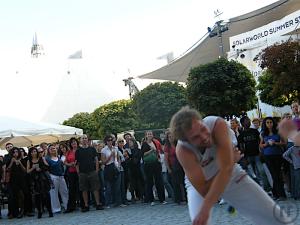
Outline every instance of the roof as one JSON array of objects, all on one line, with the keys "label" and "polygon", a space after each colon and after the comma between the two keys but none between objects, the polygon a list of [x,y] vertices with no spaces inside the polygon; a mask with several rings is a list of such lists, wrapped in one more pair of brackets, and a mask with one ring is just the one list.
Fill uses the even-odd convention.
[{"label": "roof", "polygon": [[[183,82],[187,80],[188,75],[191,68],[214,61],[219,58],[219,38],[216,36],[211,38],[206,34],[203,40],[195,47],[180,58],[173,61],[169,64],[156,70],[139,76],[137,77],[144,79],[156,79]],[[274,3],[249,13],[236,17],[230,19],[228,23],[229,30],[222,34],[224,48],[224,52],[228,52],[230,48],[229,43],[229,38],[236,35],[249,31],[280,19],[287,15],[300,9],[300,0],[281,0]]]}]

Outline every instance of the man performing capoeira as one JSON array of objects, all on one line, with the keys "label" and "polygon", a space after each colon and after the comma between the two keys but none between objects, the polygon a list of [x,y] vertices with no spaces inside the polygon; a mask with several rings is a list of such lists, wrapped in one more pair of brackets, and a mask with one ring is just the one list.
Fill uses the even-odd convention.
[{"label": "man performing capoeira", "polygon": [[194,225],[205,225],[209,224],[211,209],[218,200],[222,198],[237,209],[240,213],[251,220],[258,225],[271,225],[293,224],[284,212],[280,211],[279,207],[265,192],[259,185],[254,182],[238,164],[234,162],[234,156],[233,145],[230,138],[229,128],[224,120],[220,117],[210,116],[202,119],[197,111],[188,107],[184,107],[172,117],[170,128],[173,135],[174,139],[178,140],[176,151],[177,157],[184,169],[186,176],[186,184],[188,196],[189,213]]}]

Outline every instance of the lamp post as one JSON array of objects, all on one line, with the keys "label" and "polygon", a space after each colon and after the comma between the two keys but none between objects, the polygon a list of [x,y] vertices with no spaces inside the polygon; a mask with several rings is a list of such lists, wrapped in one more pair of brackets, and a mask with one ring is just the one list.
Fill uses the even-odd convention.
[{"label": "lamp post", "polygon": [[220,53],[219,57],[224,57],[224,50],[222,37],[222,33],[228,30],[227,22],[226,24],[224,21],[225,20],[220,20],[218,21],[217,21],[213,27],[213,28],[208,27],[207,29],[209,34],[210,39],[211,38],[217,36],[219,37],[219,49]]},{"label": "lamp post", "polygon": [[124,79],[123,80],[125,84],[125,86],[128,86],[129,88],[129,93],[130,99],[132,99],[134,94],[138,93],[139,91],[139,90],[132,80],[135,78],[132,77],[128,77],[130,78]]}]

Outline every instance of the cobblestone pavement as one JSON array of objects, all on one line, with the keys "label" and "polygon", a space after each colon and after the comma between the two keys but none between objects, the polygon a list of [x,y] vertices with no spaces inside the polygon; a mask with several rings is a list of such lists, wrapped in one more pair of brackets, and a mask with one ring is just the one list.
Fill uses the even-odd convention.
[{"label": "cobblestone pavement", "polygon": [[[87,213],[76,212],[68,214],[55,214],[53,218],[49,218],[47,213],[43,214],[43,219],[38,219],[35,217],[28,217],[20,219],[16,219],[8,220],[5,216],[0,222],[0,224],[10,225],[27,225],[31,224],[38,225],[58,225],[62,224],[67,225],[78,225],[76,224],[89,225],[103,224],[116,225],[173,225],[180,224],[184,225],[191,224],[188,213],[187,205],[181,205],[179,206],[171,203],[164,205],[158,203],[154,206],[150,206],[149,204],[138,203],[122,208],[116,208],[106,209],[102,211],[95,211],[93,208]],[[229,214],[227,211],[228,205],[225,204],[221,206],[217,205],[214,208],[212,216],[212,225],[253,225],[250,221],[241,216],[238,212],[235,214]],[[299,200],[296,204],[292,201],[286,201],[284,202],[280,202],[279,204],[290,210],[291,216],[296,216],[300,207],[300,203]],[[300,225],[300,215],[295,221],[295,225]],[[3,215],[6,215],[7,210],[3,210]]]}]

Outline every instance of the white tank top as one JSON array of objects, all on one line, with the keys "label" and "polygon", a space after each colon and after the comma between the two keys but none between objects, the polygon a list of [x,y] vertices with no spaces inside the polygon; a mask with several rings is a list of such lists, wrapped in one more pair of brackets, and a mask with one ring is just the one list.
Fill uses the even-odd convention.
[{"label": "white tank top", "polygon": [[[213,143],[211,147],[205,149],[205,152],[202,154],[199,149],[191,144],[185,141],[179,140],[177,144],[183,146],[187,149],[191,150],[196,156],[199,161],[199,163],[201,166],[206,180],[209,180],[217,174],[219,170],[219,166],[217,162],[216,157],[217,149],[215,144]],[[210,132],[212,132],[215,126],[216,121],[223,118],[221,118],[214,116],[209,116],[203,119],[203,123],[207,126]],[[232,176],[232,179],[239,179],[242,175],[246,174],[239,165],[235,163]],[[228,130],[230,129],[228,126]]]}]

